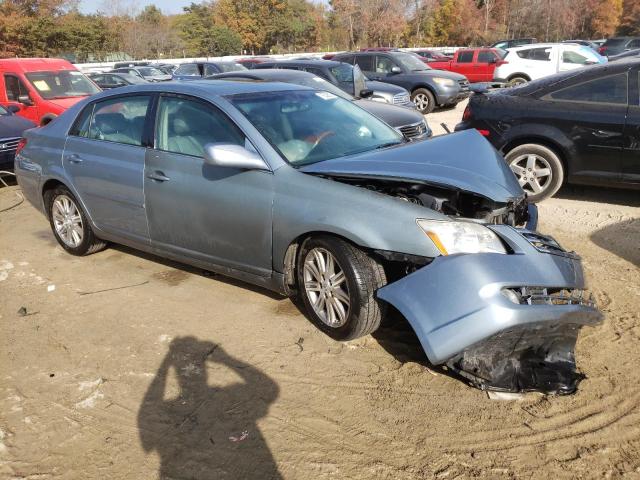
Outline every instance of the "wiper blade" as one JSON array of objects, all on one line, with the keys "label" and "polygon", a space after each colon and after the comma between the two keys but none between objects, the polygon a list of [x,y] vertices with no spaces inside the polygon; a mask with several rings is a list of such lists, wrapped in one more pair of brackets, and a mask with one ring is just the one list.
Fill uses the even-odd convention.
[{"label": "wiper blade", "polygon": [[397,141],[395,142],[390,142],[383,144],[380,145],[374,148],[378,149],[382,149],[397,145],[404,143],[404,141]]}]

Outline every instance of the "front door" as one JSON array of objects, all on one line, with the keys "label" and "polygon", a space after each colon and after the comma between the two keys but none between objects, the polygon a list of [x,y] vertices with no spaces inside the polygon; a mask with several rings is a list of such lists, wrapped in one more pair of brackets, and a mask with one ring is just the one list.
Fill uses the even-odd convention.
[{"label": "front door", "polygon": [[14,105],[19,107],[18,115],[22,116],[32,121],[37,124],[40,118],[37,106],[35,100],[29,91],[22,79],[15,74],[6,73],[8,74],[4,74],[4,83],[6,102],[3,102],[3,106]]},{"label": "front door", "polygon": [[246,170],[215,166],[205,163],[203,156],[205,145],[211,143],[239,144],[253,149],[242,132],[228,116],[210,103],[191,97],[166,94],[160,97],[157,109],[155,132],[155,148],[147,152],[145,174],[145,195],[151,240],[155,247],[209,263],[264,276],[270,275],[272,268],[272,227],[273,173],[264,171]]},{"label": "front door", "polygon": [[71,178],[96,226],[104,231],[139,242],[148,243],[148,232],[144,201],[143,182],[145,151],[142,140],[146,116],[151,96],[138,94],[114,97],[90,104],[85,108],[72,128],[66,142],[63,158],[64,169]]}]

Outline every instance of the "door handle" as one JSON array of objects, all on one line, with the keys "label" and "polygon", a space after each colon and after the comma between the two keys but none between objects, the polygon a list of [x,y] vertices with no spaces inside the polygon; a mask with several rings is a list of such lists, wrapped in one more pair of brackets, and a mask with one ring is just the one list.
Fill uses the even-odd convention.
[{"label": "door handle", "polygon": [[83,162],[83,160],[79,155],[75,154],[70,154],[66,156],[65,159],[71,163],[78,164]]},{"label": "door handle", "polygon": [[155,181],[162,182],[169,181],[170,179],[169,177],[165,176],[163,172],[159,171],[155,171],[147,175],[147,179],[148,178]]}]

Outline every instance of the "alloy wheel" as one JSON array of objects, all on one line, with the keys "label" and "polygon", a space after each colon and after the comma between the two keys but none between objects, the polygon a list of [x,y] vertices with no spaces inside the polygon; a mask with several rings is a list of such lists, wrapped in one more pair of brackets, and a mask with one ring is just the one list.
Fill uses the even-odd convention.
[{"label": "alloy wheel", "polygon": [[429,106],[430,101],[427,95],[423,93],[419,93],[414,96],[414,100],[413,100],[416,106],[419,111],[423,111],[427,109]]},{"label": "alloy wheel", "polygon": [[68,247],[75,248],[79,246],[82,242],[84,233],[82,218],[78,208],[72,199],[65,195],[59,195],[54,200],[51,211],[55,230],[59,237]]},{"label": "alloy wheel", "polygon": [[549,163],[544,157],[534,154],[527,154],[516,157],[509,166],[516,176],[521,187],[528,193],[537,195],[542,193],[551,185],[553,177],[552,169]]},{"label": "alloy wheel", "polygon": [[349,314],[350,300],[349,292],[345,274],[335,257],[326,249],[318,247],[309,251],[305,257],[303,269],[304,290],[313,309],[322,322],[333,328],[342,327],[346,322]]}]

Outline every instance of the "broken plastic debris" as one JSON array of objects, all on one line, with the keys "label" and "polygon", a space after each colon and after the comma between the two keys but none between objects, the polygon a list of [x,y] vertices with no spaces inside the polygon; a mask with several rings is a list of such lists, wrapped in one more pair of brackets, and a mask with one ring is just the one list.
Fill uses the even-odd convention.
[{"label": "broken plastic debris", "polygon": [[245,440],[248,436],[249,434],[247,430],[246,430],[242,432],[240,436],[230,436],[229,439],[230,441],[235,442],[239,442]]},{"label": "broken plastic debris", "polygon": [[52,284],[47,286],[47,291],[49,292],[51,292],[55,291],[56,286]]},{"label": "broken plastic debris", "polygon": [[494,400],[510,401],[521,400],[525,398],[525,395],[522,393],[507,392],[493,391],[487,391],[487,395],[489,399]]},{"label": "broken plastic debris", "polygon": [[27,308],[23,306],[18,310],[17,314],[20,316],[26,316],[27,314]]}]

